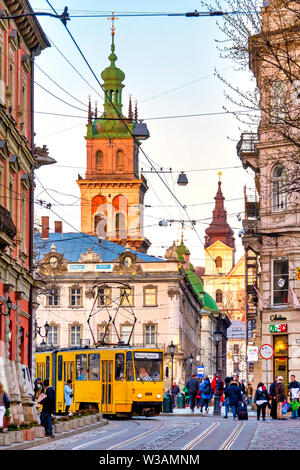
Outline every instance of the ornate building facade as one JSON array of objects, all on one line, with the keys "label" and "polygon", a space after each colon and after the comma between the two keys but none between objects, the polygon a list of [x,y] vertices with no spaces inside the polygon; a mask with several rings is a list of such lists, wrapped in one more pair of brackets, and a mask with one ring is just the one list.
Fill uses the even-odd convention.
[{"label": "ornate building facade", "polygon": [[[251,248],[260,258],[261,271],[258,306],[256,317],[255,344],[259,347],[263,344],[270,344],[274,350],[274,357],[267,361],[260,358],[255,365],[255,376],[257,381],[271,382],[277,374],[283,376],[285,384],[289,383],[291,373],[299,380],[300,368],[299,351],[300,339],[299,304],[300,286],[296,268],[300,266],[299,190],[297,185],[299,162],[299,120],[299,103],[298,87],[299,68],[297,59],[299,52],[299,4],[295,2],[278,3],[271,0],[264,3],[261,13],[262,21],[262,33],[249,37],[250,67],[256,79],[260,95],[261,116],[257,134],[249,133],[242,134],[237,149],[244,168],[249,167],[254,173],[258,199],[255,212],[250,204],[246,204],[245,211],[243,243],[246,249]],[[279,61],[274,60],[274,52]]]},{"label": "ornate building facade", "polygon": [[[33,327],[32,323],[33,303],[33,288],[35,283],[32,272],[32,226],[33,208],[30,202],[33,198],[33,171],[39,164],[33,148],[33,121],[32,117],[33,81],[33,59],[49,44],[37,20],[32,16],[9,20],[0,20],[0,193],[0,379],[10,396],[12,413],[14,422],[20,422],[32,418],[33,404],[30,394],[32,390],[30,374],[31,370],[33,343]],[[0,1],[0,9],[5,11],[7,15],[16,15],[26,12],[33,12],[27,0]]]}]

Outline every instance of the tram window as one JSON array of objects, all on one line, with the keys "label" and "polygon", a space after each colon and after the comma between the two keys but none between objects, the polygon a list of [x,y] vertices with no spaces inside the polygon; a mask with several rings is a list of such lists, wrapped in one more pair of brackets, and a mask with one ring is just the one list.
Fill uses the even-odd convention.
[{"label": "tram window", "polygon": [[134,357],[136,373],[136,381],[162,381],[162,353],[158,352],[151,352],[143,351],[145,352],[140,351],[134,353]]},{"label": "tram window", "polygon": [[62,355],[58,356],[58,380],[61,381],[62,379],[62,371],[63,373],[62,367],[63,359],[62,361],[62,356],[60,356]]},{"label": "tram window", "polygon": [[81,355],[76,355],[76,380],[80,381],[84,381],[87,380],[87,355],[85,354],[79,354]]},{"label": "tram window", "polygon": [[134,374],[133,363],[132,352],[130,351],[128,351],[126,355],[126,380],[129,381],[134,381]]},{"label": "tram window", "polygon": [[46,356],[46,379],[48,379],[49,381],[50,377],[50,356]]},{"label": "tram window", "polygon": [[88,363],[88,378],[91,382],[92,381],[100,380],[100,354],[89,354]]},{"label": "tram window", "polygon": [[115,357],[115,380],[120,381],[124,380],[124,364],[125,358],[123,353],[117,353]]}]

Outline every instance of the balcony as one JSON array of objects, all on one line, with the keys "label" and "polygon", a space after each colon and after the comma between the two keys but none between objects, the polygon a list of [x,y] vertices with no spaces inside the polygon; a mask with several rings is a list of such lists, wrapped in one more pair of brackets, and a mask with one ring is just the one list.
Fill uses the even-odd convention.
[{"label": "balcony", "polygon": [[241,161],[243,166],[245,169],[249,167],[256,173],[260,172],[259,171],[258,160],[258,156],[257,143],[259,142],[257,133],[247,133],[242,133],[239,141],[236,147],[237,149],[237,154]]},{"label": "balcony", "polygon": [[0,249],[1,249],[7,246],[11,246],[13,244],[13,240],[16,235],[16,228],[13,222],[9,211],[2,206],[0,204]]}]

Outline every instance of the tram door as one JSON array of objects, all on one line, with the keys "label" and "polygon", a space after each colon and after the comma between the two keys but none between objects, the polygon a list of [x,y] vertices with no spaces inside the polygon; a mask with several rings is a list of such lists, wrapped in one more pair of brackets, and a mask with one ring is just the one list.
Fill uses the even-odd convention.
[{"label": "tram door", "polygon": [[112,412],[113,395],[112,382],[112,373],[113,361],[103,360],[102,363],[102,399],[101,404],[102,412],[104,413],[108,413]]},{"label": "tram door", "polygon": [[[73,392],[73,396],[75,396],[75,392],[74,385],[75,385],[74,380],[74,371],[75,365],[74,361],[64,361],[63,374],[63,384],[65,384],[70,378],[72,381],[72,385],[71,385]],[[71,404],[70,410],[73,410],[75,401],[73,398],[72,402],[72,406]],[[65,402],[64,404],[64,410],[65,408]],[[64,401],[64,396],[63,398],[63,403]]]}]

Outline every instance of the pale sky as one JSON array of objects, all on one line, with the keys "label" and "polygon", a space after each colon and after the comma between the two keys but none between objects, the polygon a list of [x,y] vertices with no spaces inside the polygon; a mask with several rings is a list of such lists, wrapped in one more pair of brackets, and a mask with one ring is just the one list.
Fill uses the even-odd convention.
[{"label": "pale sky", "polygon": [[[235,71],[232,63],[219,57],[215,39],[222,38],[214,17],[200,18],[172,17],[120,18],[116,22],[115,42],[118,59],[116,65],[125,72],[123,96],[123,114],[128,115],[128,95],[138,102],[139,118],[145,119],[151,136],[143,144],[143,148],[152,161],[165,169],[172,168],[173,172],[162,175],[181,202],[186,205],[191,219],[199,220],[196,228],[204,244],[204,231],[211,219],[218,178],[217,171],[222,170],[222,186],[229,223],[235,231],[237,252],[236,260],[244,253],[238,233],[242,228],[236,214],[243,212],[244,185],[254,188],[252,172],[243,170],[235,149],[240,133],[239,124],[232,115],[216,115],[153,120],[149,118],[193,114],[217,113],[224,111],[223,106],[234,109],[224,96],[224,85],[214,75],[214,68],[222,72],[227,79],[244,87],[250,86],[250,72]],[[36,146],[47,145],[51,156],[57,160],[57,164],[37,170],[35,198],[52,203],[53,212],[35,205],[36,215],[50,215],[52,231],[54,227],[53,221],[62,218],[72,226],[64,224],[64,231],[80,230],[80,193],[76,181],[78,173],[84,176],[86,163],[85,140],[88,96],[98,103],[98,114],[102,113],[103,93],[58,19],[39,17],[44,32],[87,81],[89,85],[75,72],[54,46],[44,51],[36,59],[36,64],[80,103],[60,89],[36,67],[35,81],[63,100],[81,109],[75,109],[61,102],[36,85],[35,90],[35,120]],[[147,254],[164,256],[166,248],[181,237],[181,225],[177,223],[167,227],[159,227],[158,222],[162,219],[187,220],[187,217],[164,187],[156,174],[145,174],[149,187],[145,200],[145,217],[145,236],[153,243]],[[108,58],[111,43],[110,22],[105,18],[72,18],[68,26],[98,77],[109,64]],[[149,2],[135,0],[107,2],[91,0],[72,0],[68,6],[71,14],[80,14],[84,10],[90,12],[184,12],[204,9],[194,0],[153,1]],[[191,260],[195,266],[204,264],[203,246],[187,223],[183,238],[191,253]],[[185,170],[190,184],[180,188],[176,183],[179,172]],[[34,11],[45,11],[50,7],[42,0],[31,0]],[[67,1],[53,0],[52,5],[61,12]],[[148,169],[149,165],[140,153],[140,168]],[[47,112],[76,116],[81,118],[51,115]],[[43,191],[39,181],[48,191]],[[223,167],[238,167],[230,170]]]}]

